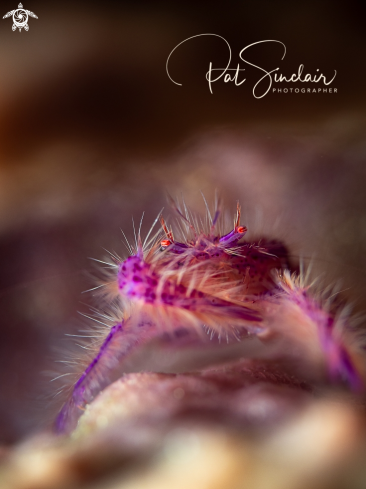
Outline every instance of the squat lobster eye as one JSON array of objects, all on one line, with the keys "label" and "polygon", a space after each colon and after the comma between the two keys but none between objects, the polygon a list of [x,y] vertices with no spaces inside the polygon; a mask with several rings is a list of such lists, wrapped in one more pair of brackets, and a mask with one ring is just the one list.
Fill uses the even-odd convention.
[{"label": "squat lobster eye", "polygon": [[163,239],[165,240],[162,240],[160,244],[161,248],[165,249],[166,248],[172,244],[173,243],[169,240],[167,239]]},{"label": "squat lobster eye", "polygon": [[236,228],[236,232],[242,234],[246,233],[247,231],[247,227],[243,226],[240,226]]}]

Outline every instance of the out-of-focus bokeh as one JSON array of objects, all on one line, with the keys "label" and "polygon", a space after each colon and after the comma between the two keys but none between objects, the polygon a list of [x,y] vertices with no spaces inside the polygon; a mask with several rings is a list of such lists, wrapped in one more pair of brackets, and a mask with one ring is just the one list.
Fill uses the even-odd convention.
[{"label": "out-of-focus bokeh", "polygon": [[[76,314],[94,301],[92,295],[81,293],[94,285],[89,276],[94,267],[88,257],[103,258],[105,248],[123,253],[121,226],[129,237],[133,236],[131,217],[138,221],[145,210],[144,232],[166,202],[165,193],[185,197],[187,203],[203,211],[202,191],[211,204],[217,189],[230,209],[239,198],[248,228],[285,240],[295,259],[312,260],[315,276],[324,273],[329,281],[342,279],[342,288],[357,310],[366,310],[366,268],[366,139],[365,40],[364,23],[366,8],[361,1],[325,1],[275,2],[123,2],[50,2],[31,0],[23,6],[37,14],[38,20],[29,18],[29,32],[11,31],[12,19],[0,20],[0,383],[0,443],[10,444],[46,424],[53,387],[45,373],[55,369],[63,348],[67,348],[64,333],[74,334],[86,324]],[[336,94],[271,94],[256,100],[251,93],[259,71],[248,70],[247,80],[241,87],[217,82],[211,95],[205,77],[210,60],[219,67],[227,63],[227,48],[218,38],[205,38],[186,43],[172,57],[170,69],[182,87],[170,82],[164,65],[174,46],[193,35],[211,32],[225,37],[231,45],[235,67],[240,49],[259,40],[278,39],[288,47],[284,61],[278,47],[271,45],[255,52],[256,64],[272,69],[280,65],[282,73],[293,74],[302,62],[306,72],[338,73],[333,85],[338,90]],[[1,3],[2,15],[16,7],[16,0]]]}]

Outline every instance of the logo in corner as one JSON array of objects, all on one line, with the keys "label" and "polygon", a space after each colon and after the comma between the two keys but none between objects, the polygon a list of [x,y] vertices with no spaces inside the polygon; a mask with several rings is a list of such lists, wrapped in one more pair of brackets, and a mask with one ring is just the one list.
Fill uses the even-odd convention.
[{"label": "logo in corner", "polygon": [[38,19],[38,18],[33,12],[24,9],[22,4],[20,3],[19,2],[18,9],[10,11],[3,16],[3,19],[7,18],[11,16],[13,17],[13,23],[12,30],[14,31],[18,28],[20,32],[23,27],[27,32],[29,30],[28,21],[28,17],[30,16],[36,19]]}]

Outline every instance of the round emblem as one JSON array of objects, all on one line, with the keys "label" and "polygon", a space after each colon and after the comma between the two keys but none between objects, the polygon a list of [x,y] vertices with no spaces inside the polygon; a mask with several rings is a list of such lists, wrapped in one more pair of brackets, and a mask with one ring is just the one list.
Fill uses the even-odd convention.
[{"label": "round emblem", "polygon": [[13,16],[13,21],[16,28],[23,28],[27,25],[28,19],[28,14],[26,10],[22,9],[18,9],[14,11]]}]

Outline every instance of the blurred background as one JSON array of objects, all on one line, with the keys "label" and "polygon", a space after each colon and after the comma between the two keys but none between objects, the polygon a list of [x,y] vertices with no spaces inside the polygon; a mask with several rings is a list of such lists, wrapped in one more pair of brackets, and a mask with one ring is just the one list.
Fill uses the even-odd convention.
[{"label": "blurred background", "polygon": [[[81,293],[93,286],[91,257],[104,259],[104,248],[124,254],[120,227],[129,237],[133,235],[131,217],[138,221],[145,210],[144,233],[163,206],[169,216],[165,195],[183,196],[189,205],[203,212],[201,190],[212,204],[217,189],[232,214],[239,198],[247,226],[256,232],[282,239],[289,245],[293,258],[312,260],[315,275],[325,274],[326,280],[338,280],[357,311],[366,310],[366,161],[366,67],[365,4],[357,0],[223,2],[75,1],[50,2],[29,0],[23,5],[39,17],[29,19],[29,32],[12,32],[12,18],[0,21],[0,444],[10,444],[44,425],[52,410],[47,399],[56,390],[46,374],[55,368],[67,344],[65,333],[74,334],[85,325],[76,312],[93,303],[93,295]],[[175,54],[170,67],[172,76],[184,86],[173,85],[166,74],[165,63],[171,50],[185,38],[207,32],[219,34],[230,42],[235,68],[241,48],[263,39],[281,40],[287,47],[286,57],[281,63],[279,46],[269,45],[255,51],[256,64],[291,75],[304,63],[305,73],[319,70],[330,77],[335,69],[337,94],[269,94],[262,99],[254,99],[251,89],[259,77],[257,70],[248,70],[247,81],[241,87],[217,82],[211,95],[205,77],[209,62],[221,67],[227,63],[227,49],[223,42],[212,37],[186,43]],[[16,8],[17,0],[1,2],[2,14]]]}]

